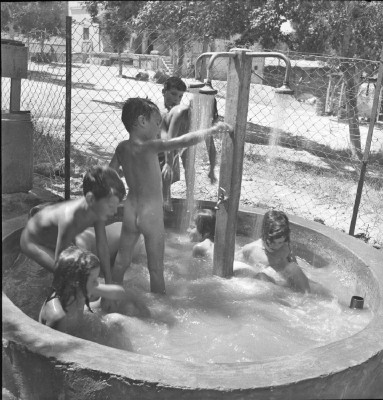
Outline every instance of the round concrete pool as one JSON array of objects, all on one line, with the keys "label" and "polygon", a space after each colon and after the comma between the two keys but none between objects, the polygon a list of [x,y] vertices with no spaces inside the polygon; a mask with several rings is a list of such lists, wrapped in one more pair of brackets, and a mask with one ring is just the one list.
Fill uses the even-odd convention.
[{"label": "round concrete pool", "polygon": [[[292,240],[295,254],[315,267],[323,267],[333,260],[343,260],[339,265],[352,283],[356,295],[365,294],[365,304],[373,313],[372,319],[364,329],[345,339],[288,356],[276,357],[266,361],[240,363],[193,363],[143,355],[107,347],[58,332],[40,324],[25,314],[12,303],[12,292],[3,293],[3,386],[22,399],[144,399],[291,399],[326,398],[381,398],[383,393],[383,257],[381,252],[352,237],[319,224],[291,216]],[[23,220],[18,219],[15,223],[10,222],[3,231],[3,272],[12,266],[19,253],[19,239]],[[237,234],[251,236],[265,211],[260,209],[241,209],[238,218]],[[168,226],[177,227],[180,221],[179,217],[167,220]],[[179,215],[183,202],[175,202],[175,215]],[[200,207],[212,207],[213,203],[201,202]]]}]

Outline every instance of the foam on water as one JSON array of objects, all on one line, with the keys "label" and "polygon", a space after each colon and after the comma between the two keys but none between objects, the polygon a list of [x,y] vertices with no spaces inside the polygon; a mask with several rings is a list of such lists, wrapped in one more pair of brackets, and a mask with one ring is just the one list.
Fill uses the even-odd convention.
[{"label": "foam on water", "polygon": [[[234,362],[259,361],[303,351],[309,348],[320,346],[345,338],[361,330],[371,320],[372,314],[368,309],[360,310],[351,310],[345,302],[339,300],[337,293],[347,290],[339,279],[334,279],[335,265],[319,269],[315,269],[303,261],[299,260],[301,267],[313,282],[314,293],[304,295],[292,292],[280,279],[278,285],[249,278],[235,277],[228,279],[213,276],[211,262],[191,258],[192,245],[185,237],[175,233],[167,232],[165,276],[167,291],[167,296],[158,296],[149,293],[148,282],[149,278],[144,257],[141,264],[133,264],[131,270],[125,275],[125,286],[138,289],[152,313],[151,318],[143,320],[129,317],[127,333],[130,339],[133,351],[143,354],[194,362]],[[340,297],[350,298],[348,294]]]},{"label": "foam on water", "polygon": [[[95,303],[92,307],[96,314],[86,313],[86,323],[79,333],[80,337],[143,354],[186,361],[215,363],[260,361],[304,351],[310,348],[321,346],[350,336],[363,329],[373,316],[367,305],[363,310],[350,310],[346,301],[353,295],[345,280],[340,279],[336,264],[316,269],[299,259],[299,264],[313,283],[314,293],[304,295],[293,292],[280,280],[275,284],[244,277],[222,278],[212,275],[212,262],[191,258],[192,245],[186,236],[167,231],[165,265],[166,296],[155,295],[149,292],[149,277],[146,265],[146,255],[142,255],[138,263],[134,263],[125,275],[124,286],[134,288],[151,311],[151,317],[145,319],[113,313],[105,315]],[[12,301],[35,319],[44,299],[49,275],[43,279],[40,274],[41,268],[23,257],[8,273],[4,280],[6,286],[4,290],[14,294]],[[243,244],[250,239],[237,238],[238,243]]]}]

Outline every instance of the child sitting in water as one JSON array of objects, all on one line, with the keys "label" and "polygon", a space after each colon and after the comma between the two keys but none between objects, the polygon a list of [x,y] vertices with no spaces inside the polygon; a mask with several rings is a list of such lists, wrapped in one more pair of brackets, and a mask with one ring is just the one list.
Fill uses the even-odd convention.
[{"label": "child sitting in water", "polygon": [[243,261],[252,265],[262,264],[273,269],[284,278],[292,289],[299,292],[310,292],[310,287],[308,279],[299,266],[295,257],[291,252],[290,243],[290,229],[288,217],[283,211],[271,210],[265,213],[263,221],[261,238],[246,245],[236,253],[235,258],[240,261]]},{"label": "child sitting in water", "polygon": [[[142,313],[147,317],[148,311],[144,305],[139,304],[132,293],[125,291],[123,287],[115,284],[102,284],[98,282],[98,278],[100,270],[100,261],[95,255],[88,251],[79,248],[75,246],[71,246],[61,252],[56,263],[55,267],[53,280],[50,292],[45,301],[40,312],[39,318],[39,322],[52,328],[72,335],[82,337],[90,330],[84,321],[84,306],[86,305],[89,311],[93,312],[90,306],[90,296],[95,295],[112,300],[119,301],[119,311],[123,312],[127,310],[136,315]],[[109,318],[113,325],[118,325],[118,320],[113,321]],[[91,339],[99,342],[96,336]],[[106,332],[101,336],[108,336]],[[136,312],[131,312],[134,308]],[[101,326],[98,324],[97,329]]]},{"label": "child sitting in water", "polygon": [[192,242],[199,242],[193,246],[192,253],[193,257],[199,258],[200,257],[205,257],[207,256],[211,258],[213,257],[214,247],[214,241],[216,218],[216,214],[214,210],[208,209],[201,209],[195,214],[194,220],[195,228],[191,229],[189,233],[189,236]]},{"label": "child sitting in water", "polygon": [[[286,214],[280,211],[267,211],[264,217],[262,231],[262,238],[246,245],[236,253],[233,268],[235,276],[250,276],[258,279],[275,283],[274,279],[264,272],[257,271],[254,267],[261,264],[272,268],[284,277],[292,288],[297,291],[304,292],[310,291],[309,281],[298,265],[295,258],[291,253],[290,244],[290,233],[289,222]],[[195,217],[195,227],[190,233],[191,240],[200,242],[193,247],[193,257],[212,257],[214,250],[214,235],[216,218],[214,210],[200,210]]]}]

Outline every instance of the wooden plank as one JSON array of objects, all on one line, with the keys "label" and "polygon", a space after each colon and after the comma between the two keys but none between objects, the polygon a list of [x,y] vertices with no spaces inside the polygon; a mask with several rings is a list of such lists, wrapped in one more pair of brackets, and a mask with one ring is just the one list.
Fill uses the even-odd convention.
[{"label": "wooden plank", "polygon": [[27,78],[28,52],[27,47],[23,46],[18,46],[7,44],[1,44],[1,73],[2,77],[17,78],[15,79]]},{"label": "wooden plank", "polygon": [[247,117],[251,76],[252,58],[247,56],[245,50],[235,50],[236,57],[229,58],[227,83],[227,91],[228,95],[226,100],[225,121],[234,127],[234,139],[230,138],[228,134],[224,136],[222,142],[222,150],[218,196],[220,196],[222,189],[228,198],[220,207],[216,215],[215,245],[214,250],[213,273],[218,276],[229,277],[233,275],[233,267],[237,218],[241,188],[243,163],[245,136]]}]

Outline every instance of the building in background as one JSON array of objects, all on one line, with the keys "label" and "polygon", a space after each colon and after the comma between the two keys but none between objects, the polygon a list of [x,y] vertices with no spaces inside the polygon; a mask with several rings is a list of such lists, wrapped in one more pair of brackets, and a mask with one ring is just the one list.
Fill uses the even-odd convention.
[{"label": "building in background", "polygon": [[72,17],[72,49],[73,53],[77,53],[88,54],[94,52],[98,53],[104,51],[101,37],[100,26],[96,23],[92,23],[90,14],[86,10],[85,6],[83,6],[81,1],[67,1],[68,8],[67,9],[67,15]]}]

